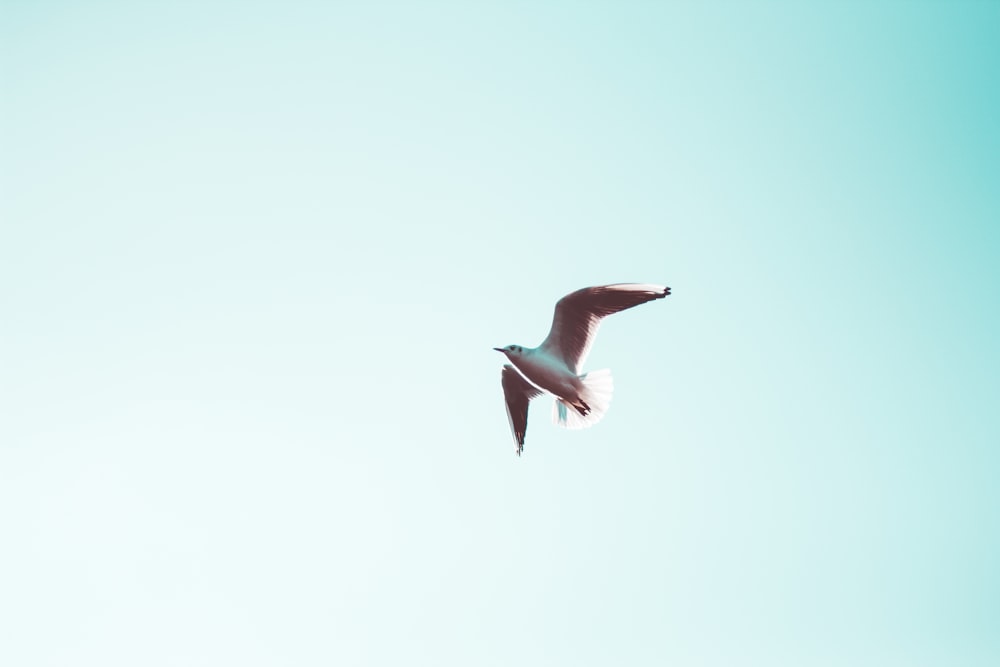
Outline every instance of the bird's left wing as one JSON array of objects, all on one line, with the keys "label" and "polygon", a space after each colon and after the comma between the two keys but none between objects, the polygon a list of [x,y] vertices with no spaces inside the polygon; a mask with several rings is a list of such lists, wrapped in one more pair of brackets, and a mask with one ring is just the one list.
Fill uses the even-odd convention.
[{"label": "bird's left wing", "polygon": [[574,374],[579,372],[585,361],[602,319],[607,316],[656,299],[661,299],[670,294],[670,287],[648,284],[622,283],[580,289],[565,296],[557,302],[550,332],[540,346],[543,351],[562,359]]},{"label": "bird's left wing", "polygon": [[502,375],[502,385],[505,397],[507,412],[511,429],[516,445],[516,452],[519,456],[523,449],[527,423],[528,409],[530,400],[542,394],[541,391],[526,381],[514,367],[508,364],[503,366]]}]

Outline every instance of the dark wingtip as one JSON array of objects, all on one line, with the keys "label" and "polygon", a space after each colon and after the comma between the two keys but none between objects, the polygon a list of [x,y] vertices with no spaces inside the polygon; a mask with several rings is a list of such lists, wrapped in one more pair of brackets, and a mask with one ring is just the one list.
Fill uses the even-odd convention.
[{"label": "dark wingtip", "polygon": [[666,296],[671,294],[671,288],[669,287],[664,287],[664,291],[663,296]]}]

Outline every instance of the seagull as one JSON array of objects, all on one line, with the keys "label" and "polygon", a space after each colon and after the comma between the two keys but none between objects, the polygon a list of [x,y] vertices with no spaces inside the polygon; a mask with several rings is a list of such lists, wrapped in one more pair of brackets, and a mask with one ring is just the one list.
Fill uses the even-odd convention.
[{"label": "seagull", "polygon": [[513,345],[493,349],[504,354],[511,363],[504,365],[501,376],[508,417],[518,456],[523,452],[529,401],[546,393],[555,397],[552,418],[554,423],[565,428],[576,429],[589,427],[599,422],[609,408],[613,389],[611,371],[606,369],[580,374],[602,319],[607,316],[650,301],[663,298],[670,294],[670,287],[650,284],[625,283],[583,288],[566,295],[557,302],[551,327],[546,339],[536,349]]}]

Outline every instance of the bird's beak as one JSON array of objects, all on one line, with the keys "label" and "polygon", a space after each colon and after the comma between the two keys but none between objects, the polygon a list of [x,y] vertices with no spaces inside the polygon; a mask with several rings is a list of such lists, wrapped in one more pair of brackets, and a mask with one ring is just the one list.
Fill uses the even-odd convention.
[{"label": "bird's beak", "polygon": [[502,353],[506,351],[505,350],[501,348],[495,348],[497,347],[493,348],[495,350]]}]

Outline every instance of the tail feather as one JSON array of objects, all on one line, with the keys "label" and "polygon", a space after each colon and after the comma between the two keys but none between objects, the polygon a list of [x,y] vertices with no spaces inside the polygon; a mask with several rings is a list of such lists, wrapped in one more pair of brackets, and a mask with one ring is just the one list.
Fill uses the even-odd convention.
[{"label": "tail feather", "polygon": [[571,429],[580,429],[592,426],[600,421],[609,409],[613,391],[613,380],[610,370],[604,369],[580,375],[584,387],[581,397],[582,401],[589,410],[585,415],[580,413],[574,405],[557,398],[553,407],[552,418],[554,423],[560,426]]}]

